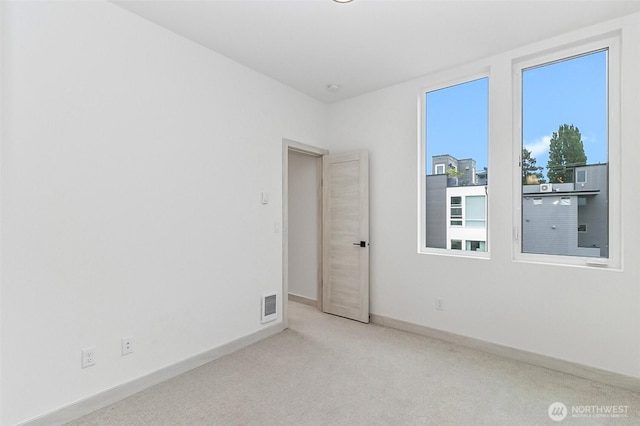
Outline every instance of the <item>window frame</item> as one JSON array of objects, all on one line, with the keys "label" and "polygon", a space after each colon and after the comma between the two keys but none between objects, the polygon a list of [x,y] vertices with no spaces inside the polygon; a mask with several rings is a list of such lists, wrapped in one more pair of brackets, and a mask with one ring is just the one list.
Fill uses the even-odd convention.
[{"label": "window frame", "polygon": [[[621,98],[620,76],[621,72],[620,55],[620,32],[616,31],[590,40],[545,50],[512,60],[513,132],[513,181],[519,184],[514,185],[513,199],[513,222],[512,255],[513,261],[563,265],[567,266],[600,267],[618,270],[622,267],[622,242],[620,208],[621,204],[621,176],[620,172],[621,156],[621,112],[620,108]],[[522,253],[522,204],[523,200],[521,180],[521,154],[523,145],[522,134],[523,113],[522,108],[522,72],[533,67],[542,66],[607,49],[607,110],[608,130],[607,162],[610,166],[609,171],[608,191],[609,197],[608,210],[609,258],[600,258],[546,254]]]},{"label": "window frame", "polygon": [[[588,182],[587,177],[587,170],[579,170],[577,171],[576,172],[576,183],[586,183]],[[584,179],[582,180],[581,181],[579,177],[581,172],[582,173],[584,174]]]},{"label": "window frame", "polygon": [[[485,186],[486,218],[485,226],[486,232],[485,246],[487,251],[480,252],[452,249],[426,247],[426,177],[427,173],[426,164],[427,143],[426,138],[426,120],[427,114],[426,103],[427,93],[486,78],[488,83],[487,100],[487,163],[486,168],[490,170],[491,157],[490,153],[491,115],[490,107],[491,101],[491,65],[485,65],[477,66],[472,70],[462,70],[452,78],[449,72],[446,77],[437,80],[432,84],[421,88],[418,98],[418,162],[417,166],[418,174],[418,202],[417,227],[418,231],[417,250],[418,254],[446,255],[444,256],[490,259],[489,228],[489,193],[488,182]],[[450,206],[447,201],[446,222],[444,226],[448,226],[450,218],[449,213]],[[447,241],[448,246],[451,241]]]}]

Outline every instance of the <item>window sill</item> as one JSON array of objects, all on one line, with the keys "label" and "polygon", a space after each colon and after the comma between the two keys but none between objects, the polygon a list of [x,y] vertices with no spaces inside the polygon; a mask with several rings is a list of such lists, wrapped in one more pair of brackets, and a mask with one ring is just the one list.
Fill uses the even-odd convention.
[{"label": "window sill", "polygon": [[423,247],[418,250],[418,254],[425,255],[431,255],[464,258],[479,259],[490,260],[490,252],[477,252],[461,250],[453,250],[445,249],[429,248]]}]

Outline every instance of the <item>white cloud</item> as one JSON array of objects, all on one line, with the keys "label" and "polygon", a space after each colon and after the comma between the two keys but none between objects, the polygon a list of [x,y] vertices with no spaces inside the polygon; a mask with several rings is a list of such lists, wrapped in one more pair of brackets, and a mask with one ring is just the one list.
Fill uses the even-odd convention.
[{"label": "white cloud", "polygon": [[524,147],[531,152],[532,156],[535,157],[539,156],[539,155],[547,153],[550,145],[551,135],[547,136],[544,136],[533,141],[529,143],[525,143]]},{"label": "white cloud", "polygon": [[583,133],[581,138],[584,146],[585,145],[596,146],[600,144],[600,143],[596,135],[593,134],[589,135],[585,135]]}]

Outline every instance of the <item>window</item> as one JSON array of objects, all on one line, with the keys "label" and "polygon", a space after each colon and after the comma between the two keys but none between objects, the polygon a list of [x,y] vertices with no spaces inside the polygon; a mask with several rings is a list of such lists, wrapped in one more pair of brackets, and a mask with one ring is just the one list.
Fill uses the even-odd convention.
[{"label": "window", "polygon": [[485,207],[485,196],[466,196],[465,199],[465,226],[470,227],[485,227]]},{"label": "window", "polygon": [[[493,229],[496,235],[512,235],[513,260],[566,265],[593,265],[620,268],[622,257],[621,201],[622,197],[621,152],[620,31],[605,34],[591,34],[582,41],[568,36],[563,46],[552,45],[550,41],[520,49],[523,56],[511,58],[512,80],[506,82],[503,60],[487,59],[487,69],[496,69],[492,93],[495,116],[492,120],[492,159],[504,159],[505,152],[512,151],[512,166],[501,160],[499,166],[511,170],[513,182],[501,181],[494,194],[495,198],[489,199],[488,122],[489,78],[485,75],[438,84],[420,94],[422,107],[418,170],[419,187],[418,250],[424,253],[451,254],[487,258],[491,241],[489,229]],[[511,199],[512,222],[489,223],[489,209],[507,209],[500,201]],[[512,129],[510,147],[505,146],[507,128]],[[437,73],[436,78],[448,79],[451,73]],[[512,107],[512,117],[505,116],[504,108]],[[496,169],[496,178],[504,176],[504,169]],[[504,189],[510,186],[511,190],[506,195]],[[541,46],[539,53],[531,50]]]},{"label": "window", "polygon": [[534,58],[529,58],[516,66],[516,86],[519,90],[521,129],[519,159],[521,181],[519,217],[520,231],[516,240],[521,258],[533,260],[529,255],[544,256],[544,261],[556,263],[609,265],[612,225],[610,221],[612,186],[611,152],[617,154],[617,140],[612,144],[611,135],[617,136],[617,132],[611,130],[611,120],[617,115],[611,111],[620,86],[612,84],[612,51],[617,50],[617,40],[611,39]]},{"label": "window", "polygon": [[466,241],[466,250],[469,251],[486,251],[485,246],[485,242],[483,241]]},{"label": "window", "polygon": [[458,196],[454,196],[456,197],[451,197],[450,210],[450,222],[451,226],[462,226],[462,197]]},{"label": "window", "polygon": [[576,173],[576,183],[586,183],[587,181],[587,171],[585,170],[578,170]]},{"label": "window", "polygon": [[486,252],[487,230],[486,202],[488,138],[488,77],[483,77],[425,92],[424,139],[422,149],[424,186],[423,223],[422,249]]}]

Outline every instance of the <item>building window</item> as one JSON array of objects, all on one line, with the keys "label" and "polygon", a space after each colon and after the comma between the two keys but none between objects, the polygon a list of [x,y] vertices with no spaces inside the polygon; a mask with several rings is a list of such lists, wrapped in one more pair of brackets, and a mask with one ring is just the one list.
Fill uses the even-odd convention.
[{"label": "building window", "polygon": [[469,251],[478,251],[482,252],[486,251],[485,245],[485,241],[466,241],[466,250]]},{"label": "building window", "polygon": [[451,226],[462,226],[462,197],[458,196],[450,197],[450,222]]},{"label": "building window", "polygon": [[579,170],[577,171],[576,172],[576,183],[586,183],[587,181],[587,171],[585,170]]},{"label": "building window", "polygon": [[422,150],[425,188],[422,207],[424,232],[422,238],[422,248],[428,250],[468,250],[468,241],[483,241],[482,250],[474,245],[473,251],[486,251],[487,229],[486,201],[488,138],[488,77],[483,77],[425,92],[424,136]]},{"label": "building window", "polygon": [[485,196],[466,196],[465,199],[465,226],[470,227],[486,227],[486,213]]},{"label": "building window", "polygon": [[531,57],[516,65],[520,88],[521,118],[520,174],[522,178],[519,243],[521,255],[544,255],[547,261],[566,263],[590,262],[589,258],[608,259],[610,255],[610,161],[611,143],[610,139],[611,99],[612,94],[611,75],[611,46],[618,45],[610,40],[590,44],[581,49],[575,46],[564,52],[548,53],[536,59]]}]

